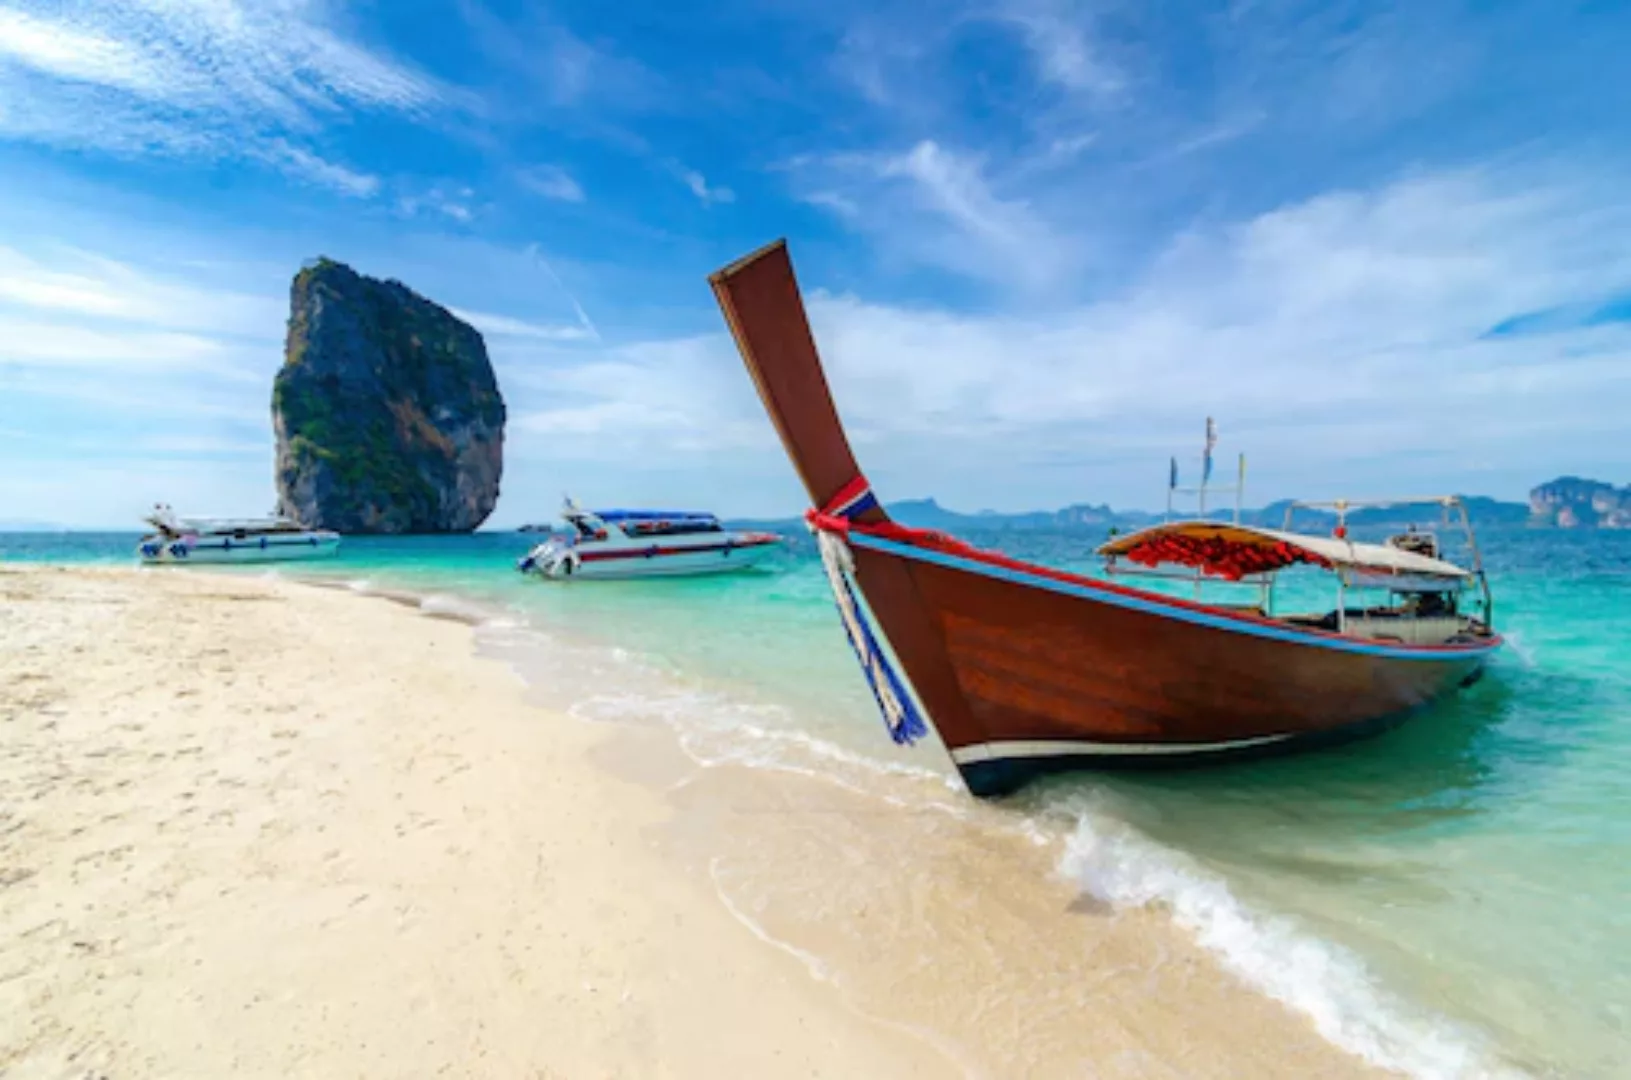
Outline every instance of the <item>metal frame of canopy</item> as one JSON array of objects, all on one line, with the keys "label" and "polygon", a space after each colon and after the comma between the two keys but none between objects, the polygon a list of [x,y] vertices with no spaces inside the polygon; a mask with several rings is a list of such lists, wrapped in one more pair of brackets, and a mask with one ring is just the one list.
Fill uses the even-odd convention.
[{"label": "metal frame of canopy", "polygon": [[1298,509],[1334,510],[1337,515],[1339,529],[1346,531],[1348,512],[1359,509],[1435,505],[1440,508],[1442,525],[1447,530],[1452,527],[1451,512],[1455,512],[1472,558],[1471,574],[1478,582],[1483,602],[1485,624],[1493,628],[1493,600],[1476,535],[1464,500],[1458,495],[1431,495],[1359,500],[1350,499],[1294,501],[1287,506],[1283,527],[1289,531],[1294,512]]}]

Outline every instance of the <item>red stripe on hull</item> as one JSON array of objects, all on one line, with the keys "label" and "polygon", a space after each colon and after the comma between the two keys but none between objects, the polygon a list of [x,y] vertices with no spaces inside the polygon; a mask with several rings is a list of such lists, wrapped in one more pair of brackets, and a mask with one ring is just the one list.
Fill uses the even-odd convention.
[{"label": "red stripe on hull", "polygon": [[714,553],[732,550],[741,550],[769,546],[776,542],[772,540],[754,540],[734,543],[680,548],[652,548],[624,549],[602,552],[580,552],[579,557],[584,562],[593,562],[626,559]]}]

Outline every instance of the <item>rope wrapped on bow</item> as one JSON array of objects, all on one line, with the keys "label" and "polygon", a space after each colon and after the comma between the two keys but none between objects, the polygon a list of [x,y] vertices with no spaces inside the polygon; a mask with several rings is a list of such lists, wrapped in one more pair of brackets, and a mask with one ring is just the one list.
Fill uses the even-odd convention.
[{"label": "rope wrapped on bow", "polygon": [[817,539],[823,565],[847,636],[876,699],[890,736],[897,744],[908,745],[928,734],[926,725],[913,700],[878,641],[863,604],[856,594],[853,557],[845,538],[854,517],[878,505],[865,479],[858,476],[820,510],[811,510],[805,517]]}]

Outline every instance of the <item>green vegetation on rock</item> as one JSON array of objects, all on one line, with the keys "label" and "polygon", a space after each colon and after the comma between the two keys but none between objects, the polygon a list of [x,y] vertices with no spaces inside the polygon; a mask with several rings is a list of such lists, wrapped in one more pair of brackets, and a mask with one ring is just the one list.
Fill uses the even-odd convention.
[{"label": "green vegetation on rock", "polygon": [[482,338],[474,328],[399,283],[368,278],[325,257],[302,269],[293,280],[285,362],[273,384],[272,411],[278,446],[277,485],[284,510],[309,525],[353,533],[409,533],[471,531],[489,515],[498,496],[506,412]]}]

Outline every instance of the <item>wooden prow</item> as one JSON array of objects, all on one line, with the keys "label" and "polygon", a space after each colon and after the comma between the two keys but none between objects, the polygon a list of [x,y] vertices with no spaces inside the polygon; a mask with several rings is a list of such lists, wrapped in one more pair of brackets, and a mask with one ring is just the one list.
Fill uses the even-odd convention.
[{"label": "wooden prow", "polygon": [[[710,284],[767,411],[816,508],[825,507],[837,492],[860,473],[834,405],[810,328],[785,241],[778,240],[711,275]],[[861,521],[885,521],[885,513],[879,508],[858,516]]]}]

